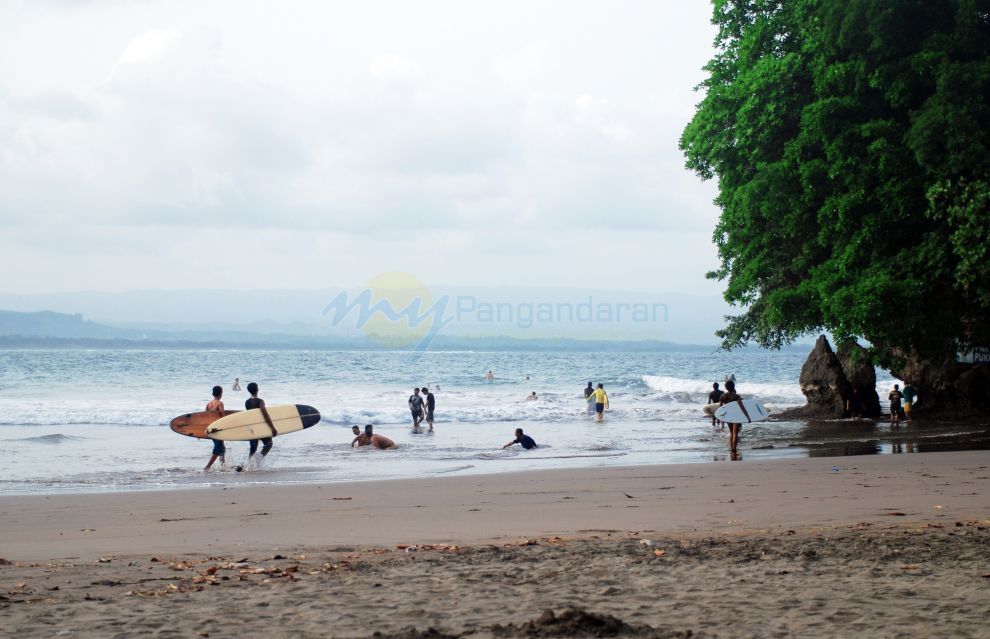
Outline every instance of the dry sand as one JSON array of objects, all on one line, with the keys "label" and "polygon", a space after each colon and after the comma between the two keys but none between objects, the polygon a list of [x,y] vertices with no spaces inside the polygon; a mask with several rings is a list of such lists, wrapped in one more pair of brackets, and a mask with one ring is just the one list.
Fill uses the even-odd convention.
[{"label": "dry sand", "polygon": [[0,566],[0,624],[17,636],[240,636],[247,632],[296,637],[445,636],[499,637],[590,636],[668,637],[691,636],[758,637],[779,636],[990,637],[990,451],[553,471],[408,481],[115,494],[0,497],[0,556],[11,563]]}]

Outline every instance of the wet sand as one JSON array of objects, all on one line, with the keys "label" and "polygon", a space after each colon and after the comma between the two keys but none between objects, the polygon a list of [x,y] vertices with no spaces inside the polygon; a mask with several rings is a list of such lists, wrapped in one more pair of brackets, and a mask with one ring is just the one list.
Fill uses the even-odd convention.
[{"label": "wet sand", "polygon": [[448,636],[499,637],[562,636],[876,636],[880,637],[987,636],[990,586],[990,451],[531,472],[504,475],[309,486],[246,487],[185,491],[15,497],[1,497],[0,582],[0,619],[20,636],[238,636],[247,631],[293,637]]}]

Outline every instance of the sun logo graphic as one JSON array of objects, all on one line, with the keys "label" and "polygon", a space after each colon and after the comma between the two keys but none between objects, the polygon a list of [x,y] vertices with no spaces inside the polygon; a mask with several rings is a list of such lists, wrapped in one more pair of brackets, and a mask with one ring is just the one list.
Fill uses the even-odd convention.
[{"label": "sun logo graphic", "polygon": [[324,315],[330,316],[331,326],[337,326],[352,316],[357,327],[376,343],[391,348],[413,348],[424,351],[442,327],[452,320],[444,316],[448,301],[446,294],[434,299],[428,288],[416,276],[403,272],[385,272],[372,278],[351,298],[346,291],[338,294],[324,309]]}]

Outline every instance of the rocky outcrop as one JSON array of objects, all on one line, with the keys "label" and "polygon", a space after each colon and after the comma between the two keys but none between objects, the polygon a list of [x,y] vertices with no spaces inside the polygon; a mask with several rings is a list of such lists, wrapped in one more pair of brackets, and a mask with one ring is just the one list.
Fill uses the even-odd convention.
[{"label": "rocky outcrop", "polygon": [[845,340],[839,347],[837,355],[842,371],[849,385],[849,393],[846,398],[854,397],[858,400],[859,408],[859,414],[865,417],[879,418],[881,411],[878,395],[876,391],[876,373],[871,356],[868,350],[853,340]]},{"label": "rocky outcrop", "polygon": [[845,410],[845,399],[849,396],[850,386],[846,378],[841,363],[823,334],[818,339],[802,368],[799,379],[802,392],[807,400],[805,415],[829,419],[841,418]]},{"label": "rocky outcrop", "polygon": [[[822,335],[818,339],[807,359],[802,367],[799,380],[801,389],[808,403],[803,407],[783,411],[774,415],[775,420],[814,419],[839,419],[845,415],[846,401],[850,394],[851,386],[845,374],[839,358],[832,349],[826,337]],[[873,395],[877,395],[874,388]]]}]

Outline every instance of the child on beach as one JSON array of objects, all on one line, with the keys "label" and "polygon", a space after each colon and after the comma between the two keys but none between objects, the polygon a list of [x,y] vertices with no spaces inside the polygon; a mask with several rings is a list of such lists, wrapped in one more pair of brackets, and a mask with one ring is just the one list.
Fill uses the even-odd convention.
[{"label": "child on beach", "polygon": [[903,409],[906,421],[909,425],[912,420],[911,412],[917,395],[916,391],[910,383],[906,383],[902,389],[903,403]]},{"label": "child on beach", "polygon": [[522,428],[517,428],[515,431],[515,439],[509,442],[502,447],[504,449],[516,444],[520,444],[525,450],[533,449],[538,447],[535,441],[530,436],[525,435]]},{"label": "child on beach", "polygon": [[[222,387],[218,385],[213,387],[212,392],[213,399],[207,405],[205,410],[208,412],[216,412],[222,417],[225,411],[224,405],[221,399],[223,392]],[[225,445],[223,441],[214,439],[212,454],[203,472],[208,472],[215,462],[219,457],[222,467],[225,466]]]},{"label": "child on beach", "polygon": [[[266,421],[271,425],[271,421],[265,409],[265,404],[264,400],[258,397],[259,388],[257,383],[253,382],[248,384],[247,389],[251,397],[245,401],[245,410],[261,409],[265,416]],[[261,455],[263,459],[271,450],[273,446],[273,441],[271,437],[259,439],[263,444]],[[253,458],[257,451],[259,440],[250,440],[249,456],[249,460]]]}]

